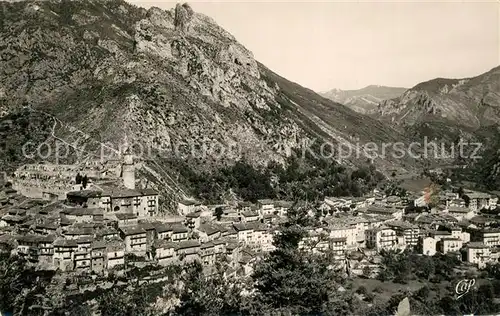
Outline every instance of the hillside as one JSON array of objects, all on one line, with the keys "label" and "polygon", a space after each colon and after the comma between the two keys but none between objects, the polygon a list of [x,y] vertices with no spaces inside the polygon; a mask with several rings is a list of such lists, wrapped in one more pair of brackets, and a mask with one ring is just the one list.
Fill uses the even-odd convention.
[{"label": "hillside", "polygon": [[[23,158],[19,144],[25,139],[36,140],[34,147],[44,138],[53,147],[57,141],[72,145],[66,161],[79,163],[89,159],[117,159],[112,149],[123,150],[125,144],[142,150],[136,153],[143,176],[174,194],[184,195],[183,172],[179,160],[194,172],[207,172],[242,159],[257,167],[275,161],[284,165],[294,153],[302,153],[307,141],[314,142],[313,149],[317,152],[324,141],[354,148],[355,143],[393,141],[402,138],[396,131],[373,119],[359,114],[279,76],[254,59],[252,53],[209,17],[196,13],[185,3],[167,11],[156,8],[145,10],[119,0],[0,2],[0,106],[5,124],[16,124],[15,115],[30,123],[30,135],[24,137],[22,129],[2,142],[1,163],[9,170],[24,162],[40,160]],[[368,160],[362,155],[338,161],[347,166],[361,166]],[[375,164],[383,169],[399,162],[376,158]],[[6,134],[20,129],[3,129]]]},{"label": "hillside", "polygon": [[378,104],[382,101],[399,97],[407,90],[406,88],[390,87],[375,85],[371,85],[364,88],[356,90],[346,90],[334,89],[321,93],[322,96],[331,100],[345,105],[355,111],[364,114],[370,114],[376,111]]},{"label": "hillside", "polygon": [[[500,169],[500,67],[496,67],[485,73],[472,78],[458,79],[438,78],[417,84],[399,97],[381,102],[372,116],[400,131],[408,138],[416,141],[435,140],[450,153],[452,147],[455,148],[455,160],[437,159],[430,164],[452,168],[453,178],[457,180],[474,182],[479,189],[498,190]],[[459,157],[459,140],[464,144],[463,157]],[[471,156],[476,148],[480,149],[472,159]]]},{"label": "hillside", "polygon": [[373,116],[383,121],[391,123],[393,127],[398,128],[403,132],[409,132],[412,136],[425,136],[450,138],[454,135],[469,138],[477,135],[500,124],[500,66],[473,78],[457,79],[451,79],[439,78],[418,84],[399,97],[381,102]]}]

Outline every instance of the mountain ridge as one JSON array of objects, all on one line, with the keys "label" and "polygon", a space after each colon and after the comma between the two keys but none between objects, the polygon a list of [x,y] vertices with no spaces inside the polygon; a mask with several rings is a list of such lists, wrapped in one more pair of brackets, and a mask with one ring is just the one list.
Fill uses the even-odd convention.
[{"label": "mountain ridge", "polygon": [[399,96],[407,90],[406,88],[396,87],[392,87],[377,85],[369,85],[363,88],[354,90],[349,90],[333,89],[319,94],[331,100],[345,105],[357,112],[364,114],[370,114],[376,111],[377,106],[382,100],[391,99]]}]

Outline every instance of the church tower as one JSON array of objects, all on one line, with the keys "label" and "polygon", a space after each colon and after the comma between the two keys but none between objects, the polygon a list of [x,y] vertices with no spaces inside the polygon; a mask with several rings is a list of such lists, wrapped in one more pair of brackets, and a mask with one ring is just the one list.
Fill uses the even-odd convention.
[{"label": "church tower", "polygon": [[122,177],[124,186],[128,189],[135,189],[135,168],[133,156],[130,152],[125,152],[124,156],[124,160],[122,166]]}]

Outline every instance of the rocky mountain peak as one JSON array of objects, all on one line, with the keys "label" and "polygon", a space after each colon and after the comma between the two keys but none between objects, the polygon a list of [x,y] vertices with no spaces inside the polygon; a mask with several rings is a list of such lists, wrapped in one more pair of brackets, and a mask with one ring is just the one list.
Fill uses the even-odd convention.
[{"label": "rocky mountain peak", "polygon": [[177,30],[186,31],[192,18],[194,14],[194,12],[192,8],[186,3],[182,4],[178,3],[177,4],[175,8],[175,16],[174,21],[175,29]]},{"label": "rocky mountain peak", "polygon": [[211,19],[201,14],[195,13],[188,4],[177,4],[175,9],[169,11],[153,8],[148,11],[146,18],[138,22],[135,27],[135,41],[136,53],[146,55],[159,57],[170,61],[170,65],[193,87],[200,90],[201,94],[209,97],[213,100],[228,106],[232,104],[242,108],[248,108],[251,103],[259,107],[266,107],[264,99],[255,95],[248,98],[248,91],[241,90],[241,87],[249,87],[251,91],[255,87],[260,87],[264,93],[268,89],[263,81],[259,81],[260,76],[257,64],[251,52],[236,41],[233,36],[221,28]]}]

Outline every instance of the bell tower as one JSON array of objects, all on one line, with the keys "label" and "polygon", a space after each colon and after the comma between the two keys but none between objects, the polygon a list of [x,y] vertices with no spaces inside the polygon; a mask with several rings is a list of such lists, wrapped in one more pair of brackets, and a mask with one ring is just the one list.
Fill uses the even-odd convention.
[{"label": "bell tower", "polygon": [[133,155],[128,151],[127,150],[124,154],[123,158],[122,171],[121,173],[124,186],[128,189],[135,189],[135,167]]}]

